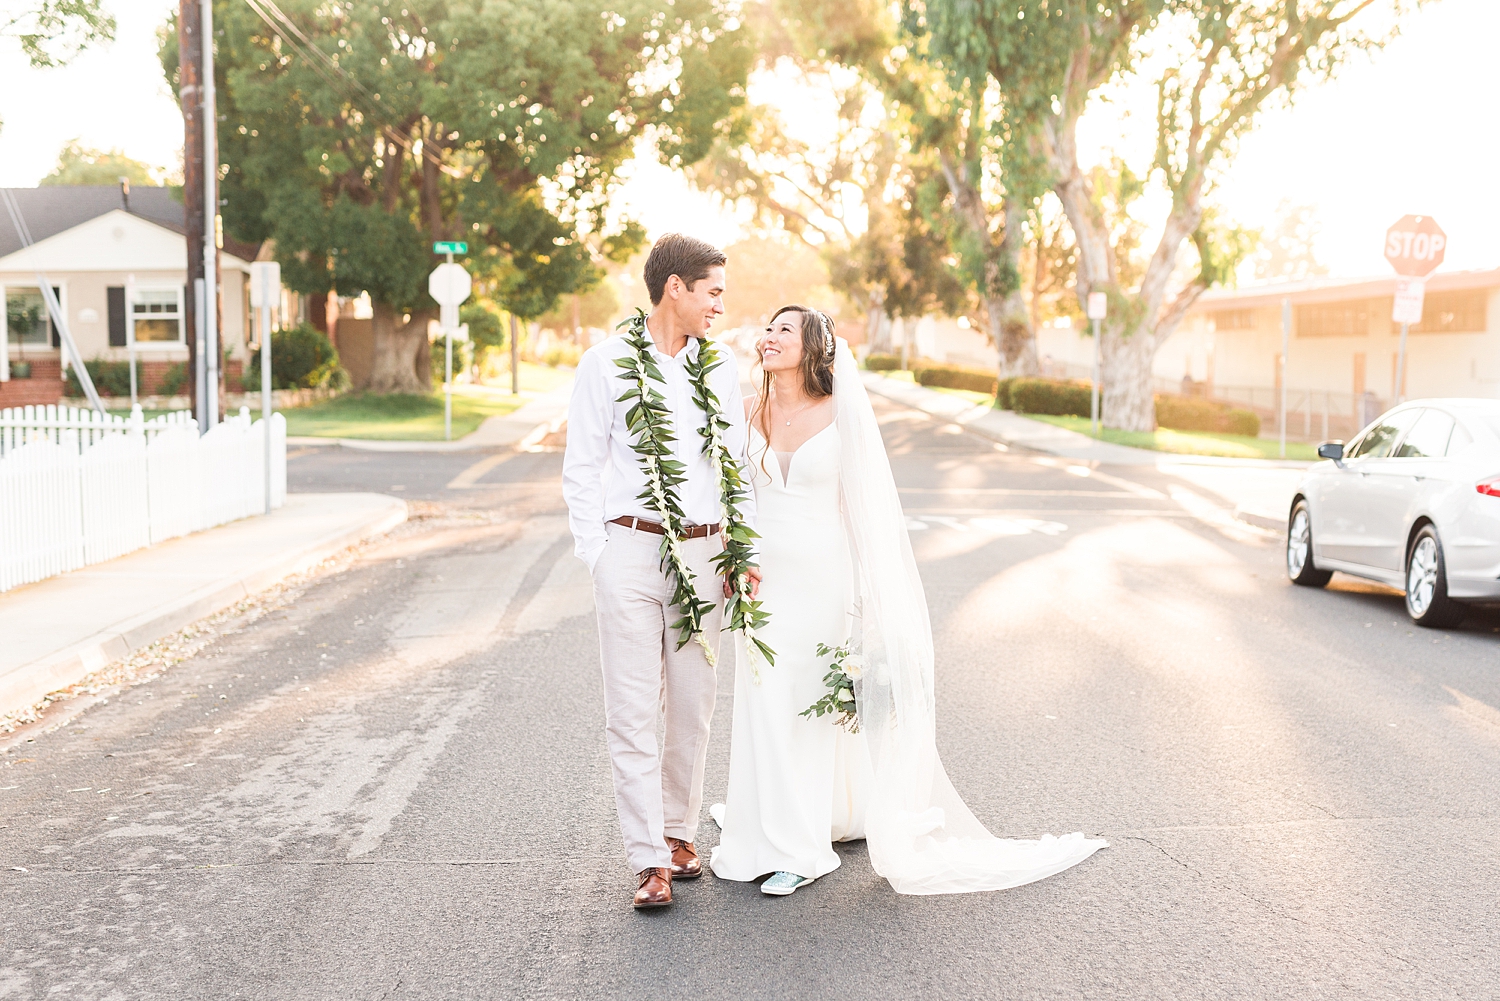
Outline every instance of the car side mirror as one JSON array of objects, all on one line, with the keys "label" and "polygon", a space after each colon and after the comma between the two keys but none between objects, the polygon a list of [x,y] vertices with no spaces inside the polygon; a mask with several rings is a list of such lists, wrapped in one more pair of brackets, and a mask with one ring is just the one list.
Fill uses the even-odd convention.
[{"label": "car side mirror", "polygon": [[1332,460],[1338,467],[1343,468],[1344,444],[1341,440],[1321,443],[1317,449],[1317,453],[1320,458]]}]

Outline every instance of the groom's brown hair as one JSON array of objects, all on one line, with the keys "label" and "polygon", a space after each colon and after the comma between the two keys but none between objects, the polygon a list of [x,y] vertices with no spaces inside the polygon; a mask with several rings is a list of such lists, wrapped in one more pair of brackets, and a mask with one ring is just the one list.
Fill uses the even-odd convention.
[{"label": "groom's brown hair", "polygon": [[658,305],[663,296],[666,283],[673,274],[677,275],[690,290],[697,281],[706,278],[710,269],[728,263],[724,252],[704,241],[683,234],[671,233],[663,236],[655,243],[644,266],[644,277],[652,306]]}]

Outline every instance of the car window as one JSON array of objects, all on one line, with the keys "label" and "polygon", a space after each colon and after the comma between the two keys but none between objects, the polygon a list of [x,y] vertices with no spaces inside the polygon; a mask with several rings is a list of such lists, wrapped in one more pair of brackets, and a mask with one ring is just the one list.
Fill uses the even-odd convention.
[{"label": "car window", "polygon": [[1395,454],[1399,458],[1441,457],[1446,455],[1449,439],[1456,423],[1450,415],[1435,409],[1424,409],[1418,419],[1404,438]]},{"label": "car window", "polygon": [[1417,418],[1421,411],[1417,410],[1406,410],[1389,416],[1368,431],[1358,443],[1350,454],[1349,458],[1378,458],[1387,456],[1396,441],[1404,430]]},{"label": "car window", "polygon": [[[1456,455],[1473,443],[1473,435],[1460,424],[1456,424],[1448,444],[1446,455]],[[1500,420],[1493,420],[1495,433],[1500,437]]]}]

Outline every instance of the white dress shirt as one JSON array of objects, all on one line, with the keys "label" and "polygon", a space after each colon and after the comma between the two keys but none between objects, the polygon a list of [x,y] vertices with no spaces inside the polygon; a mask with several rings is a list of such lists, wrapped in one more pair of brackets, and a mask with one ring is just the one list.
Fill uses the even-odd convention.
[{"label": "white dress shirt", "polygon": [[[626,412],[635,401],[618,402],[618,398],[634,385],[634,378],[614,363],[632,352],[623,335],[614,335],[585,352],[579,363],[569,409],[562,485],[577,555],[592,571],[607,542],[606,523],[627,515],[658,523],[661,515],[638,496],[647,487],[640,456],[631,449],[635,437],[626,424]],[[672,416],[674,458],[684,464],[686,479],[676,490],[686,522],[695,526],[720,522],[724,514],[714,472],[703,453],[705,416],[695,403],[687,365],[696,358],[701,342],[691,337],[674,358],[653,347],[649,348],[666,384],[648,378],[647,385],[663,395]],[[723,438],[727,450],[744,465],[747,452],[747,432],[736,358],[728,346],[715,345],[723,361],[707,378],[730,425]],[[754,492],[749,492],[739,507],[748,525],[754,526]]]}]

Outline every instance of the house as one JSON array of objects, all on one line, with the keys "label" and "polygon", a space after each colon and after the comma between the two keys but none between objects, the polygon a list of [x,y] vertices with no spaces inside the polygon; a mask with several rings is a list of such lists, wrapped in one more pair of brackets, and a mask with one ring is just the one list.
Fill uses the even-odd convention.
[{"label": "house", "polygon": [[[1437,273],[1427,280],[1422,322],[1410,326],[1403,389],[1396,386],[1401,326],[1390,319],[1396,278],[1318,278],[1212,290],[1204,293],[1154,358],[1153,375],[1157,391],[1202,394],[1248,407],[1261,414],[1267,434],[1275,430],[1280,397],[1284,305],[1289,323],[1286,374],[1289,436],[1313,439],[1350,435],[1401,397],[1500,397],[1500,269]],[[1062,327],[1038,331],[1039,351],[1048,374],[1087,378],[1093,346],[1086,332]]]},{"label": "house", "polygon": [[[184,314],[187,260],[183,205],[169,188],[99,186],[10,188],[34,243],[26,249],[8,216],[0,215],[0,296],[6,305],[0,319],[0,407],[57,403],[64,390],[59,337],[46,310],[36,274],[42,271],[54,289],[82,357],[89,360],[127,361],[130,335],[134,335],[140,393],[147,396],[173,380],[188,357]],[[248,263],[255,259],[259,248],[226,242],[221,254],[220,340],[227,355],[226,380],[235,384],[244,361],[248,314]],[[135,301],[127,303],[127,288]]]}]

